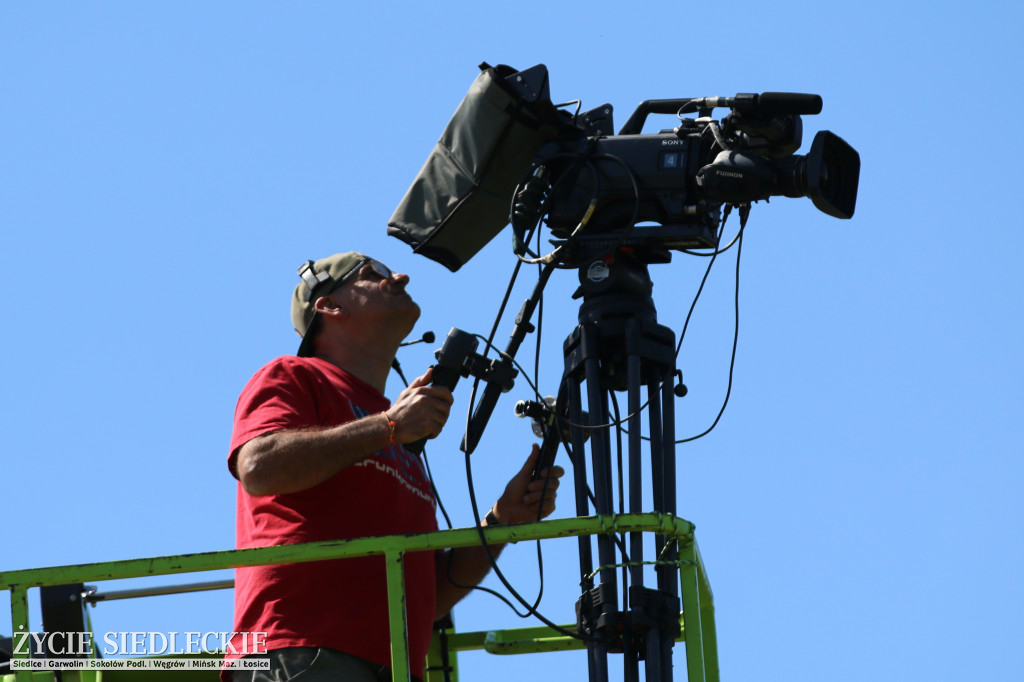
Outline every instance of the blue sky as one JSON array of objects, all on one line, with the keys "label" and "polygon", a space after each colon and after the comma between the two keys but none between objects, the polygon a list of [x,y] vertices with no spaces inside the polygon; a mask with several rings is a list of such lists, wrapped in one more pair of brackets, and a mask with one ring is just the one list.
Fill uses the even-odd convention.
[{"label": "blue sky", "polygon": [[[385,235],[384,226],[483,62],[549,66],[553,99],[614,104],[617,128],[640,100],[770,91],[819,92],[824,111],[804,120],[806,150],[814,131],[831,129],[859,150],[863,164],[856,217],[848,222],[828,218],[803,199],[779,199],[753,207],[740,268],[740,334],[731,400],[713,433],[677,450],[679,514],[694,522],[715,595],[722,679],[1018,679],[1021,665],[1021,384],[1021,169],[1019,8],[998,3],[739,3],[720,6],[672,3],[390,3],[351,7],[336,3],[5,3],[0,6],[0,231],[2,432],[8,539],[0,553],[2,570],[225,549],[233,545],[234,484],[224,465],[236,395],[259,365],[298,346],[286,311],[298,263],[349,248],[365,251],[410,274],[423,314],[416,332],[488,331],[515,261],[503,233],[455,275]],[[678,359],[691,392],[676,404],[678,434],[702,432],[718,412],[726,389],[733,330],[733,259],[724,256],[711,274]],[[230,593],[101,604],[91,616],[100,631],[202,631],[230,629]],[[522,381],[499,405],[472,463],[477,496],[489,505],[529,450],[530,427],[512,416],[512,404],[530,393]],[[462,386],[449,429],[428,449],[439,490],[457,526],[472,524],[459,426],[469,392]],[[576,324],[575,275],[559,272],[546,291],[540,377],[542,393],[557,388],[563,339]],[[464,679],[514,680],[530,674],[585,681],[586,665],[576,653],[495,659],[477,653],[460,658]],[[651,270],[660,321],[678,333],[706,263],[680,254]],[[574,544],[545,550],[545,615],[571,622],[578,583]],[[462,630],[526,625],[488,595],[473,595],[455,613]],[[537,589],[534,548],[516,545],[502,558],[508,574],[526,594]],[[410,376],[430,364],[432,346],[403,350],[399,358]],[[531,284],[523,280],[513,297],[517,308]],[[573,513],[568,489],[558,515]],[[532,366],[530,342],[519,357]]]}]

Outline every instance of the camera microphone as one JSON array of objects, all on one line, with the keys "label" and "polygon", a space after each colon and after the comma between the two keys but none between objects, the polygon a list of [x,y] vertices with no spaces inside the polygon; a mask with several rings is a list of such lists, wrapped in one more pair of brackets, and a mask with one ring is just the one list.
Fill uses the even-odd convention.
[{"label": "camera microphone", "polygon": [[759,115],[790,114],[799,115],[815,115],[821,112],[823,104],[822,98],[815,94],[772,92],[768,92],[760,94],[738,94],[734,97],[707,97],[692,99],[691,106],[706,108],[728,107],[740,112]]},{"label": "camera microphone", "polygon": [[756,109],[763,114],[781,114],[816,115],[821,112],[823,105],[822,96],[814,94],[767,92],[756,97]]}]

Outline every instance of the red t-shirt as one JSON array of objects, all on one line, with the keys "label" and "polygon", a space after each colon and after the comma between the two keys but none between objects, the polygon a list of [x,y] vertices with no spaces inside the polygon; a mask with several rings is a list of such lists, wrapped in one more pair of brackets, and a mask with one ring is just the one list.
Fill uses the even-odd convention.
[{"label": "red t-shirt", "polygon": [[[267,650],[296,646],[330,647],[385,666],[391,665],[384,557],[372,557],[237,569],[235,585],[235,633],[266,632]],[[236,531],[238,548],[256,547],[436,530],[436,504],[422,460],[401,446],[391,446],[313,487],[296,493],[255,497],[238,485]],[[228,462],[234,476],[237,449],[256,436],[282,430],[329,427],[387,410],[389,403],[375,388],[322,359],[284,356],[266,365],[251,379],[238,400]],[[434,552],[422,552],[405,555],[405,574],[411,671],[422,671],[432,632],[436,594]],[[235,636],[231,644],[241,651],[241,636]]]}]

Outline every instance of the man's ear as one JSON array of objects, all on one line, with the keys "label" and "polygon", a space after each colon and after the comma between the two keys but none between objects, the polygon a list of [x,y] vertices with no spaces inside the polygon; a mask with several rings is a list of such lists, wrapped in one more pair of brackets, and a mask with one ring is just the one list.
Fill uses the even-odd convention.
[{"label": "man's ear", "polygon": [[317,313],[324,315],[333,317],[337,316],[348,317],[348,312],[344,305],[331,296],[322,296],[315,301],[314,306]]}]

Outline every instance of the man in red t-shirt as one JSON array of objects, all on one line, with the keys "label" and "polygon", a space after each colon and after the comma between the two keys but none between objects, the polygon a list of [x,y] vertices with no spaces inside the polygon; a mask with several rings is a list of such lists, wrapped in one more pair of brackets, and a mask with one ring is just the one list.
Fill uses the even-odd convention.
[{"label": "man in red t-shirt", "polygon": [[[403,445],[439,435],[447,419],[453,396],[447,388],[430,385],[431,371],[414,380],[391,404],[383,395],[396,350],[417,321],[421,310],[406,291],[409,278],[360,253],[348,252],[302,265],[292,303],[292,321],[302,340],[297,355],[277,358],[255,374],[238,399],[228,462],[231,473],[239,480],[236,523],[238,548],[256,547],[436,530],[436,499],[421,459]],[[237,569],[236,577],[234,637],[228,647],[227,660],[269,650],[272,670],[233,672],[233,680],[284,682],[301,673],[304,681],[340,679],[355,682],[391,680],[386,578],[382,556]],[[435,553],[416,552],[405,557],[410,665],[414,674],[422,671],[434,620],[444,615],[468,590],[486,575],[491,562],[482,546]],[[554,493],[563,469],[553,466],[542,502],[543,481],[531,481],[538,451],[536,447],[481,524],[529,522],[554,511]]]}]

